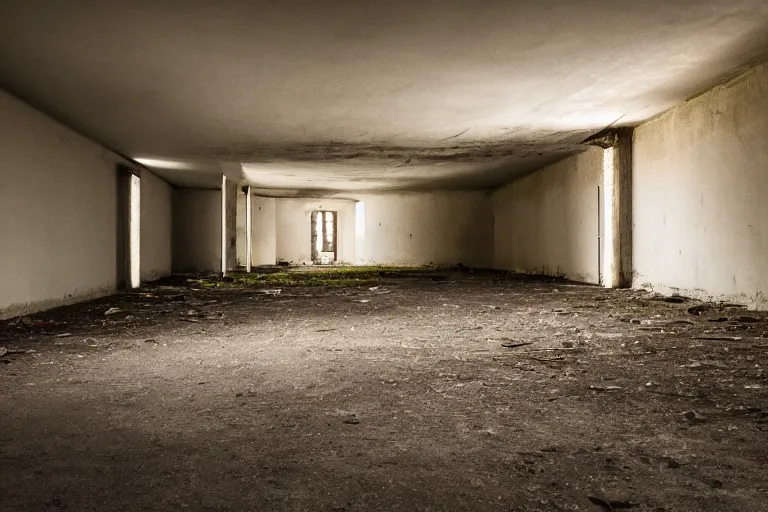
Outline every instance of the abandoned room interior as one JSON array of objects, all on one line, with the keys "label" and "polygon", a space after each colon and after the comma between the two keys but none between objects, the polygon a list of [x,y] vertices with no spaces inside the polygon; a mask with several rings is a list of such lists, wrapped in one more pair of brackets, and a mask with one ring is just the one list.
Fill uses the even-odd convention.
[{"label": "abandoned room interior", "polygon": [[768,511],[768,3],[764,0],[592,0],[186,1],[1,0],[0,5],[0,511],[614,511]]}]

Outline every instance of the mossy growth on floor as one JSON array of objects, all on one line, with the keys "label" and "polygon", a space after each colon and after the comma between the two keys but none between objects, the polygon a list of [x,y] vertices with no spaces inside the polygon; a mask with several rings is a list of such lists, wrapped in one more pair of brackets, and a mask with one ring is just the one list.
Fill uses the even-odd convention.
[{"label": "mossy growth on floor", "polygon": [[191,279],[191,282],[207,288],[264,287],[317,286],[334,286],[339,287],[362,286],[373,286],[378,284],[384,279],[411,278],[435,278],[441,269],[433,266],[407,267],[385,266],[350,266],[348,267],[290,267],[282,269],[277,268],[255,268],[250,274],[243,271],[234,271],[222,278],[213,278]]}]

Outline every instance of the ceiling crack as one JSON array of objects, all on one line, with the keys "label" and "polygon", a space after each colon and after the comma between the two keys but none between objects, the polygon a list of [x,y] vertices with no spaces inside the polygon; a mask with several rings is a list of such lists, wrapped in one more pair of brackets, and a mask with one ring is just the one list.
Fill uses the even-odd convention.
[{"label": "ceiling crack", "polygon": [[470,130],[470,128],[468,128],[453,136],[442,139],[439,140],[441,141],[445,141],[457,138],[464,134]]}]

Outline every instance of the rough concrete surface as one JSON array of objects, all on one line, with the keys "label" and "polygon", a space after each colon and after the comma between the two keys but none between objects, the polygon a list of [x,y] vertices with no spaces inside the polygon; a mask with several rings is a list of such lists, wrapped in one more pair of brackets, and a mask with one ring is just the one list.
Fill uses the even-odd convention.
[{"label": "rough concrete surface", "polygon": [[511,183],[493,192],[494,251],[494,268],[522,272],[557,275],[584,282],[597,283],[599,276],[598,234],[600,230],[598,188],[603,186],[603,150],[595,146],[580,154],[570,157]]},{"label": "rough concrete surface", "polygon": [[669,511],[761,511],[765,508],[768,404],[766,369],[766,316],[680,298],[673,304],[645,292],[608,290],[586,285],[464,273],[436,275],[432,272],[418,278],[382,279],[377,288],[284,288],[276,295],[257,288],[205,288],[180,281],[0,325],[0,403],[0,511],[116,510],[392,510]]},{"label": "rough concrete surface", "polygon": [[271,265],[276,263],[276,256],[277,252],[276,245],[277,241],[276,222],[276,198],[264,197],[254,195],[252,199],[253,235],[253,265]]},{"label": "rough concrete surface", "polygon": [[141,247],[141,281],[152,281],[171,274],[172,266],[172,187],[162,179],[147,171],[142,171],[141,176],[141,214],[141,231],[140,235]]},{"label": "rough concrete surface", "polygon": [[633,195],[634,283],[668,293],[674,291],[705,297],[724,298],[768,309],[768,207],[768,114],[768,65],[763,65],[673,110],[656,120],[637,128],[634,139]]},{"label": "rough concrete surface", "polygon": [[361,238],[362,253],[358,261],[366,264],[395,265],[419,265],[428,264],[455,265],[460,263],[467,266],[488,268],[492,266],[493,244],[493,213],[489,192],[465,192],[440,191],[417,193],[362,195],[354,196],[364,203],[364,230],[357,235]]},{"label": "rough concrete surface", "polygon": [[0,221],[0,318],[31,312],[111,293],[116,287],[117,164],[127,163],[122,159],[0,90]]},{"label": "rough concrete surface", "polygon": [[173,189],[173,249],[172,258],[174,271],[200,271],[221,272],[222,245],[221,241],[222,225],[222,215],[221,190]]},{"label": "rough concrete surface", "polygon": [[[145,0],[91,2],[84,9],[81,1],[4,0],[0,6],[0,84],[129,157],[153,159],[155,167],[180,183],[205,183],[209,177],[193,179],[194,171],[218,170],[218,163],[252,166],[313,161],[325,164],[324,173],[299,173],[292,181],[268,165],[263,170],[298,188],[393,188],[487,187],[544,165],[576,148],[580,139],[611,124],[636,124],[668,109],[738,67],[766,54],[768,7],[763,0],[643,0],[540,1],[536,0],[444,0],[365,2],[288,0],[276,2],[186,0],[183,5]],[[376,149],[375,162],[359,154]],[[346,163],[357,158],[360,164],[351,173]]]}]

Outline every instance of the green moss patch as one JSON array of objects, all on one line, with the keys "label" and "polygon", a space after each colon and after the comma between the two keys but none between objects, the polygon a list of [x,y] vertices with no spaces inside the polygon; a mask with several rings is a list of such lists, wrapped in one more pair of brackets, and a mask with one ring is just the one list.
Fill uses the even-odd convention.
[{"label": "green moss patch", "polygon": [[373,286],[378,284],[384,279],[411,278],[434,278],[439,269],[434,267],[355,266],[357,267],[336,267],[325,269],[320,269],[316,267],[279,269],[256,269],[250,273],[239,271],[229,273],[226,277],[219,279],[204,278],[200,279],[193,279],[189,281],[205,288],[268,287],[316,286],[350,287],[357,286]]}]

